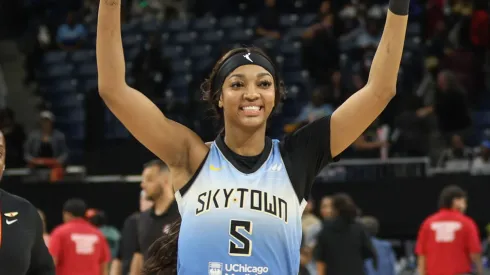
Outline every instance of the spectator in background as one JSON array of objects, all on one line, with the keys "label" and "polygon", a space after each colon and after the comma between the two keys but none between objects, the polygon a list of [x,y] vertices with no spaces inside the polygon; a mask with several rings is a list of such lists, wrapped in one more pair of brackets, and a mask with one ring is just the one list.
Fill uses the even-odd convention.
[{"label": "spectator in background", "polygon": [[42,210],[38,209],[38,212],[41,218],[42,223],[43,227],[43,238],[45,243],[49,250],[49,244],[50,236],[47,230],[46,219],[45,213]]},{"label": "spectator in background", "polygon": [[373,265],[376,270],[378,261],[375,250],[368,235],[365,231],[362,225],[356,222],[356,218],[358,214],[358,208],[348,194],[337,194],[332,197],[333,213],[333,219],[325,221],[323,228],[319,235],[315,250],[314,256],[317,263],[317,275],[340,275],[351,274],[362,275],[366,274],[364,267],[364,261],[369,258],[373,259]]},{"label": "spectator in background", "polygon": [[279,22],[279,12],[276,7],[276,0],[264,0],[265,7],[261,11],[258,18],[258,26],[256,30],[256,35],[258,36],[258,40],[256,43],[266,47],[264,48],[269,48],[270,45],[266,44],[271,43],[281,38]]},{"label": "spectator in background", "polygon": [[444,188],[440,194],[439,203],[440,210],[426,219],[421,226],[418,235],[416,247],[416,253],[418,256],[418,271],[420,275],[441,274],[468,274],[472,273],[472,261],[475,266],[476,274],[481,275],[483,271],[481,256],[481,244],[477,227],[474,221],[470,218],[464,215],[467,206],[466,193],[458,186],[451,185]]},{"label": "spectator in background", "polygon": [[133,256],[136,252],[139,245],[138,242],[138,231],[139,217],[140,213],[145,211],[149,209],[153,206],[153,202],[147,199],[145,191],[141,191],[140,195],[139,206],[139,211],[134,213],[125,219],[121,233],[121,240],[119,250],[111,266],[111,275],[125,275],[129,274],[132,260]]},{"label": "spectator in background", "polygon": [[434,96],[434,103],[418,111],[426,115],[434,113],[436,117],[440,131],[448,141],[453,134],[457,133],[461,135],[464,139],[471,125],[471,120],[467,97],[465,93],[454,76],[450,71],[440,71],[437,76],[437,87]]},{"label": "spectator in background", "polygon": [[11,168],[20,167],[24,166],[23,147],[26,137],[23,127],[18,123],[16,121],[14,112],[10,108],[6,108],[1,111],[0,118],[0,127],[5,139],[6,145],[9,149],[8,153],[6,157],[6,165]]},{"label": "spectator in background", "polygon": [[56,275],[84,275],[88,274],[95,275],[108,275],[108,264],[111,258],[110,251],[108,244],[102,233],[94,226],[87,222],[84,218],[87,207],[84,201],[79,199],[69,199],[63,206],[63,218],[64,224],[57,227],[52,231],[49,247],[50,252],[53,257],[56,267]]},{"label": "spectator in background", "polygon": [[107,225],[107,218],[105,212],[97,209],[88,209],[85,216],[91,224],[98,228],[102,233],[106,239],[108,243],[111,253],[111,258],[115,258],[119,250],[121,235],[118,229],[113,226]]},{"label": "spectator in background", "polygon": [[352,148],[354,149],[352,153],[354,158],[380,158],[380,149],[381,149],[390,145],[387,141],[382,141],[378,136],[378,131],[377,133],[378,128],[375,121],[372,125],[370,125],[366,131],[352,144]]},{"label": "spectator in background", "polygon": [[305,209],[303,213],[302,219],[303,243],[301,250],[302,259],[303,263],[302,265],[306,270],[302,272],[307,273],[311,275],[316,275],[316,270],[315,263],[312,259],[312,253],[314,248],[316,244],[316,240],[319,232],[320,232],[322,227],[322,223],[320,219],[316,216],[313,213],[314,204],[312,200],[309,200]]},{"label": "spectator in background", "polygon": [[306,30],[302,35],[303,41],[302,53],[303,65],[318,84],[330,84],[329,81],[332,75],[339,70],[339,59],[340,53],[337,41],[334,32],[334,17],[330,12],[330,1],[325,1],[321,4],[318,17],[315,23]]},{"label": "spectator in background", "polygon": [[62,167],[66,163],[68,156],[68,149],[64,134],[54,128],[53,124],[55,119],[53,114],[47,110],[40,113],[40,129],[32,131],[29,135],[24,146],[24,158],[30,167],[39,168],[52,168],[51,180],[59,180],[61,177],[63,172]]},{"label": "spectator in background", "polygon": [[311,100],[308,104],[303,107],[300,113],[296,119],[295,118],[295,123],[300,124],[306,124],[314,121],[320,118],[331,115],[334,110],[331,104],[325,103],[325,92],[322,88],[318,88],[313,92]]},{"label": "spectator in background", "polygon": [[482,142],[481,147],[480,155],[475,158],[472,163],[471,170],[471,174],[474,175],[490,175],[490,140],[486,140]]},{"label": "spectator in background", "polygon": [[133,62],[132,75],[135,80],[135,88],[151,98],[158,97],[162,97],[167,86],[172,77],[172,70],[170,60],[164,57],[161,49],[162,47],[160,37],[157,33],[149,35],[147,42],[140,51]]},{"label": "spectator in background", "polygon": [[67,14],[66,22],[60,25],[57,31],[56,41],[60,49],[67,51],[72,51],[80,48],[83,44],[86,38],[87,34],[86,28],[83,24],[79,23],[76,17],[76,13],[71,12]]},{"label": "spectator in background", "polygon": [[323,220],[327,220],[333,217],[332,198],[333,197],[327,196],[326,196],[322,198],[320,206],[320,215]]},{"label": "spectator in background", "polygon": [[381,240],[376,237],[378,233],[379,229],[379,223],[377,219],[373,217],[369,216],[365,216],[360,219],[361,224],[363,224],[365,228],[371,237],[371,240],[376,251],[377,256],[378,260],[378,264],[377,269],[374,268],[372,258],[365,261],[366,273],[368,275],[395,275],[396,256],[391,244],[387,241]]},{"label": "spectator in background", "polygon": [[457,135],[453,135],[451,138],[451,143],[449,148],[445,149],[442,153],[438,162],[438,167],[444,168],[447,170],[457,172],[468,172],[473,158],[473,149],[465,145],[463,140],[461,136]]}]

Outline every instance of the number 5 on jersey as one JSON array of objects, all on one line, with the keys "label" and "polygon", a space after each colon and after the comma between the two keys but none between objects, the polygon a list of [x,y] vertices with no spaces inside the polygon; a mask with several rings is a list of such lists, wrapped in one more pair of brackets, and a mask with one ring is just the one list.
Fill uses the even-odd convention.
[{"label": "number 5 on jersey", "polygon": [[229,255],[234,256],[251,256],[252,252],[252,241],[243,234],[239,230],[245,231],[249,235],[251,235],[253,230],[253,226],[251,221],[235,220],[230,220],[230,228],[229,233],[231,237],[229,244]]}]

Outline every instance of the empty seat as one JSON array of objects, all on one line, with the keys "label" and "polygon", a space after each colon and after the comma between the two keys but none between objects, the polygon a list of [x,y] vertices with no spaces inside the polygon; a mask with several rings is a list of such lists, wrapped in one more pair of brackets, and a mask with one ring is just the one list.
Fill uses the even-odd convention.
[{"label": "empty seat", "polygon": [[52,52],[47,52],[44,56],[44,63],[46,64],[50,64],[61,63],[65,61],[67,56],[67,53],[63,51],[50,51]]},{"label": "empty seat", "polygon": [[178,44],[190,44],[194,42],[197,37],[197,33],[193,32],[181,32],[177,34],[176,34],[174,38],[173,39],[174,42]]},{"label": "empty seat", "polygon": [[252,16],[253,17],[248,17],[246,21],[246,26],[250,28],[254,28],[257,27],[258,23],[258,19],[256,17]]},{"label": "empty seat", "polygon": [[420,24],[416,23],[410,23],[407,27],[407,35],[410,36],[419,36],[421,33],[421,28]]},{"label": "empty seat", "polygon": [[197,61],[193,67],[194,71],[200,73],[201,73],[211,69],[214,64],[215,60],[212,58],[208,58],[201,59]]},{"label": "empty seat", "polygon": [[128,61],[132,61],[136,58],[140,51],[140,48],[136,47],[132,48],[130,48],[126,50],[125,51],[125,57]]},{"label": "empty seat", "polygon": [[242,43],[246,43],[249,42],[252,37],[254,33],[252,29],[232,29],[234,30],[230,30],[228,35],[230,40],[234,42]]},{"label": "empty seat", "polygon": [[[292,43],[284,43],[280,44],[279,48],[279,52],[285,56],[298,55],[300,54],[301,48],[301,43],[299,42],[294,42]],[[286,61],[287,63],[287,58]]]},{"label": "empty seat", "polygon": [[141,29],[145,32],[150,33],[157,32],[155,31],[159,30],[160,26],[157,20],[146,20],[148,21],[143,21],[141,24]]},{"label": "empty seat", "polygon": [[90,92],[95,89],[97,89],[98,85],[98,80],[95,78],[91,78],[84,81],[82,88],[84,92]]},{"label": "empty seat", "polygon": [[212,50],[212,47],[209,45],[200,45],[198,46],[192,46],[189,51],[189,56],[192,58],[198,58],[205,57],[209,56]]},{"label": "empty seat", "polygon": [[300,56],[298,55],[294,56],[292,56],[285,58],[283,63],[282,66],[283,70],[287,72],[292,72],[296,71],[296,72],[301,70],[302,66],[302,60]]},{"label": "empty seat", "polygon": [[183,47],[181,46],[165,46],[162,50],[164,56],[169,58],[173,59],[181,57],[183,51]]},{"label": "empty seat", "polygon": [[189,75],[178,75],[174,77],[173,76],[172,80],[169,85],[170,88],[176,90],[187,89],[189,84],[192,79],[193,78]]},{"label": "empty seat", "polygon": [[95,50],[79,50],[77,51],[72,53],[71,56],[71,60],[78,63],[91,61],[95,62],[95,54],[96,56]]},{"label": "empty seat", "polygon": [[210,44],[222,42],[224,37],[224,32],[220,30],[216,31],[209,31],[202,34],[200,40],[205,43],[210,43]]},{"label": "empty seat", "polygon": [[124,47],[138,47],[140,46],[143,39],[141,35],[137,34],[135,35],[131,34],[129,35],[124,35],[123,38],[123,43]]},{"label": "empty seat", "polygon": [[176,60],[172,62],[172,71],[176,73],[187,73],[192,63],[190,60]]},{"label": "empty seat", "polygon": [[51,87],[52,89],[65,90],[70,89],[74,89],[76,90],[78,86],[78,81],[75,79],[64,79],[66,80],[61,80],[54,83]]},{"label": "empty seat", "polygon": [[138,29],[140,25],[140,21],[136,20],[133,20],[127,23],[122,24],[121,29],[123,34],[128,34],[137,32],[137,28]]},{"label": "empty seat", "polygon": [[243,25],[244,21],[243,17],[239,16],[228,16],[230,17],[225,17],[220,20],[219,25],[221,28],[226,29],[231,29],[235,28],[240,27]]},{"label": "empty seat", "polygon": [[97,67],[95,63],[87,63],[80,65],[80,66],[77,71],[77,75],[83,77],[93,77],[97,75]]},{"label": "empty seat", "polygon": [[290,15],[281,15],[279,19],[279,23],[281,27],[285,28],[289,28],[295,26],[297,22],[299,17],[297,15],[293,14],[288,14]]},{"label": "empty seat", "polygon": [[55,65],[49,66],[43,74],[44,78],[66,78],[71,76],[73,72],[74,68],[74,66],[70,64],[59,64]]},{"label": "empty seat", "polygon": [[286,38],[292,40],[297,40],[301,38],[306,29],[305,28],[297,27],[293,27],[288,30],[286,34]]},{"label": "empty seat", "polygon": [[176,20],[171,20],[163,27],[169,31],[174,32],[182,32],[186,30],[187,30],[188,25],[188,21],[187,21],[183,19],[180,19]]},{"label": "empty seat", "polygon": [[192,23],[192,29],[200,31],[213,29],[216,24],[216,20],[217,21],[214,17],[203,17],[205,18],[201,18],[195,19]]}]

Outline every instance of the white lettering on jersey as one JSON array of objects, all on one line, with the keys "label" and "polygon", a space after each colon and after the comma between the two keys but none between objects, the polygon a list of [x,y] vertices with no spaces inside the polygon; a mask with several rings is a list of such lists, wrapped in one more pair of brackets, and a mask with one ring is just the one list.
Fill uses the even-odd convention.
[{"label": "white lettering on jersey", "polygon": [[93,234],[83,234],[75,233],[70,235],[71,239],[75,244],[76,249],[76,253],[79,255],[91,255],[94,253],[95,249],[95,244],[99,241],[99,237],[97,235]]},{"label": "white lettering on jersey", "polygon": [[460,222],[454,221],[443,221],[441,222],[433,222],[431,225],[431,229],[435,232],[436,242],[443,243],[449,243],[454,241],[455,237],[455,233],[462,228],[462,224]]}]

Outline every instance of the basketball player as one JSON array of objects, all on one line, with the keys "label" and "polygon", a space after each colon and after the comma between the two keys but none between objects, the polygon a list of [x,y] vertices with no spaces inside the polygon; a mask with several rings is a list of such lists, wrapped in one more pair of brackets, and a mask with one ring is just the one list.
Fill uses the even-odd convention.
[{"label": "basketball player", "polygon": [[[35,207],[29,202],[23,198],[13,195],[0,188],[0,274],[31,275],[55,275],[55,269],[52,257],[49,253],[43,239],[43,223]],[[2,178],[5,167],[6,144],[2,132],[0,132],[0,179]]]},{"label": "basketball player", "polygon": [[391,0],[384,33],[373,61],[368,84],[347,100],[330,116],[319,119],[286,136],[283,141],[271,140],[265,136],[267,120],[283,94],[284,86],[271,59],[258,48],[236,48],[225,54],[217,63],[203,86],[206,97],[224,124],[224,130],[209,147],[191,130],[167,117],[146,97],[126,84],[124,56],[122,46],[120,19],[121,0],[100,0],[97,35],[98,91],[108,107],[138,140],[168,165],[182,221],[178,247],[178,275],[232,273],[236,274],[261,273],[288,275],[298,273],[301,236],[301,216],[310,192],[311,185],[318,172],[351,144],[379,115],[394,96],[407,23],[409,0]]}]

